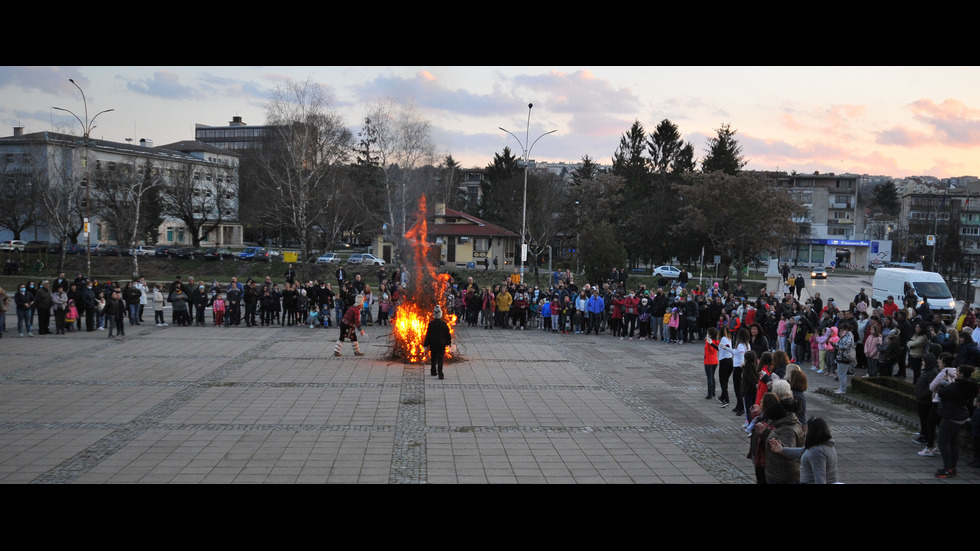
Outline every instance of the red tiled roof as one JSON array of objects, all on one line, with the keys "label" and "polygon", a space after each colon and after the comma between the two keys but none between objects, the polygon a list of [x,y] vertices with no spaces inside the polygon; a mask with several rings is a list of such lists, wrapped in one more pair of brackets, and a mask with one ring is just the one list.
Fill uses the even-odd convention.
[{"label": "red tiled roof", "polygon": [[453,217],[465,220],[470,223],[436,224],[430,224],[428,230],[429,234],[435,236],[445,235],[446,236],[476,236],[509,237],[519,237],[519,235],[511,231],[468,214],[462,212],[447,208],[445,212],[445,217]]}]

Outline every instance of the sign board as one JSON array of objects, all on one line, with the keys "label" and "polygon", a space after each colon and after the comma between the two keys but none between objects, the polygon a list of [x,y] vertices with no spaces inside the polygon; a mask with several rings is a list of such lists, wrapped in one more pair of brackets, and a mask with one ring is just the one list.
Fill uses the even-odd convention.
[{"label": "sign board", "polygon": [[934,246],[936,241],[935,235],[927,235],[926,238],[926,244],[929,246]]},{"label": "sign board", "polygon": [[720,264],[721,262],[721,256],[719,255],[715,255],[714,258],[714,264]]},{"label": "sign board", "polygon": [[528,247],[526,243],[524,243],[523,245],[522,243],[521,258],[522,262],[526,262]]}]

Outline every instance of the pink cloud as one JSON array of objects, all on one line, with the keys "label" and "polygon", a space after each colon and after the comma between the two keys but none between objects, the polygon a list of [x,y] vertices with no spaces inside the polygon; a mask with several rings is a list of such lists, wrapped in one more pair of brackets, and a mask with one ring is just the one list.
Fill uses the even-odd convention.
[{"label": "pink cloud", "polygon": [[909,108],[915,119],[931,129],[933,140],[949,146],[962,147],[972,147],[980,144],[980,110],[972,108],[957,100],[948,99],[939,104],[927,99],[921,99],[910,104]]}]

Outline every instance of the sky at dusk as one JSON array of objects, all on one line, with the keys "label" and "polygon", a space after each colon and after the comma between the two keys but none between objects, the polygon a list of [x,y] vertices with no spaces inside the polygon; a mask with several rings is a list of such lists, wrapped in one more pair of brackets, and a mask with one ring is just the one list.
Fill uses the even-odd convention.
[{"label": "sky at dusk", "polygon": [[[0,78],[0,136],[10,136],[17,125],[26,132],[53,131],[81,134],[80,124],[69,114],[52,108],[68,108],[84,120],[85,110],[80,91],[67,80],[73,78],[85,93],[90,118],[100,111],[114,109],[97,117],[92,137],[115,141],[149,139],[156,146],[194,138],[195,123],[221,127],[238,115],[249,125],[263,125],[270,92],[283,82],[311,80],[323,85],[332,99],[332,108],[356,133],[369,107],[380,99],[393,98],[413,108],[421,118],[430,122],[439,160],[450,154],[463,167],[484,167],[507,146],[520,157],[523,146],[499,126],[533,143],[540,134],[557,130],[535,142],[529,157],[541,161],[577,163],[586,155],[600,164],[610,163],[622,137],[637,120],[649,134],[665,118],[676,124],[685,141],[693,144],[698,162],[705,154],[709,140],[725,123],[735,130],[748,169],[883,175],[897,178],[924,175],[944,178],[980,174],[980,67],[828,66],[782,67],[692,66],[523,66],[509,67],[487,66],[133,66],[2,66]],[[528,133],[528,103],[533,103]]]}]

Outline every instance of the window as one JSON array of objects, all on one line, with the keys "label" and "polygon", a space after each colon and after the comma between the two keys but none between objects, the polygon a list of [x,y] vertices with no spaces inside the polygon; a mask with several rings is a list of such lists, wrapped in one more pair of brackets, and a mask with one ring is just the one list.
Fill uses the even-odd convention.
[{"label": "window", "polygon": [[490,245],[490,240],[487,238],[474,238],[473,243],[473,248],[475,252],[485,252],[489,251]]},{"label": "window", "polygon": [[166,240],[169,242],[174,242],[174,228],[172,227],[167,227],[166,230]]},{"label": "window", "polygon": [[5,163],[8,164],[12,164],[14,161],[14,154],[10,153],[6,153],[5,156]]}]

